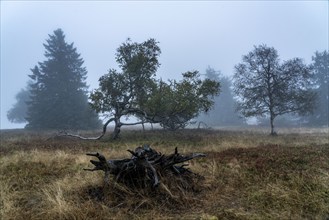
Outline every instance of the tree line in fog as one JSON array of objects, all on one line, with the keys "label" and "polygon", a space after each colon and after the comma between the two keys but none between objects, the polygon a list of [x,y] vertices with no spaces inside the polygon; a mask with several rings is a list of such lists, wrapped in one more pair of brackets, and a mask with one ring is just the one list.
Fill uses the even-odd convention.
[{"label": "tree line in fog", "polygon": [[[182,81],[173,79],[165,81],[155,75],[160,65],[158,58],[162,52],[156,39],[149,39],[141,43],[132,42],[129,38],[117,48],[115,59],[119,65],[119,69],[111,69],[99,79],[99,87],[89,92],[86,82],[87,72],[84,62],[73,43],[66,43],[64,32],[60,29],[56,29],[44,43],[45,51],[45,60],[39,63],[31,70],[26,88],[22,89],[16,96],[16,102],[7,114],[8,119],[15,123],[26,123],[26,128],[37,130],[44,129],[70,130],[103,128],[103,136],[109,123],[114,123],[113,139],[118,137],[122,126],[150,123],[159,125],[164,128],[173,130],[184,128],[191,123],[201,122],[210,126],[240,126],[246,124],[246,119],[252,117],[257,118],[259,124],[268,124],[271,128],[271,134],[275,134],[274,124],[285,124],[316,126],[328,126],[328,93],[329,59],[328,51],[315,52],[311,64],[305,64],[301,58],[295,58],[285,61],[280,60],[278,52],[275,48],[264,45],[254,46],[254,49],[242,57],[242,61],[235,66],[232,78],[223,76],[218,70],[208,67],[204,74],[197,71],[187,71],[182,74]],[[134,117],[134,122],[127,122],[123,119]]]}]

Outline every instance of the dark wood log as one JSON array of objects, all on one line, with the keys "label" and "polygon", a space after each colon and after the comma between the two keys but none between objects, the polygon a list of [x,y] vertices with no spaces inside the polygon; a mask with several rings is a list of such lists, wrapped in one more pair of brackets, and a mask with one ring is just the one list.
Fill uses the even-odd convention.
[{"label": "dark wood log", "polygon": [[207,156],[202,153],[194,153],[187,155],[180,155],[176,146],[174,153],[169,155],[165,155],[153,149],[147,145],[142,146],[144,147],[137,147],[134,151],[128,150],[131,154],[131,158],[123,159],[107,160],[104,155],[98,153],[87,153],[88,156],[92,156],[98,158],[98,161],[90,160],[90,162],[95,166],[92,169],[88,168],[87,171],[96,171],[101,170],[105,172],[105,181],[109,181],[109,175],[113,175],[115,180],[116,181],[121,182],[131,187],[140,187],[144,188],[149,186],[154,187],[159,186],[161,179],[159,178],[169,174],[176,175],[182,175],[187,172],[191,173],[184,163],[195,158],[203,157]]}]

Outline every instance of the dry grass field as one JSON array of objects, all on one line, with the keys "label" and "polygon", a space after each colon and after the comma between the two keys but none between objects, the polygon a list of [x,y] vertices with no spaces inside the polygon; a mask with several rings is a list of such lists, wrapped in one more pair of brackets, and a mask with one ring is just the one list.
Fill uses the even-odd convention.
[{"label": "dry grass field", "polygon": [[[157,130],[144,132],[136,130],[122,131],[121,140],[111,141],[107,137],[99,141],[85,141],[69,138],[54,138],[54,132],[36,133],[20,130],[15,131],[7,130],[1,131],[0,164],[0,219],[149,219],[329,219],[329,129],[299,129],[285,129],[277,136],[273,137],[260,130],[199,130],[195,129],[172,132]],[[128,150],[144,144],[149,144],[155,149],[165,154],[172,153],[177,146],[180,153],[201,152],[206,153],[207,157],[189,161],[189,169],[203,177],[196,177],[191,188],[185,189],[178,187],[169,179],[163,178],[160,186],[154,190],[138,190],[130,189],[113,181],[108,184],[103,184],[103,172],[87,172],[82,168],[92,167],[85,153],[99,151],[109,159],[130,157]]]}]

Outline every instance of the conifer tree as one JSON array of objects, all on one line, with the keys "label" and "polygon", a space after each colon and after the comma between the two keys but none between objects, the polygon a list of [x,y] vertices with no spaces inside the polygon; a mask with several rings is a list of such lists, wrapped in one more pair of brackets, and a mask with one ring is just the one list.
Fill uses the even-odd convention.
[{"label": "conifer tree", "polygon": [[87,71],[83,64],[84,62],[77,50],[72,43],[68,44],[65,40],[65,35],[61,29],[57,29],[46,41],[44,45],[45,49],[45,54],[46,60],[37,64],[32,70],[32,74],[28,76],[32,79],[30,100],[28,103],[27,122],[28,120],[27,128],[36,129],[86,129],[98,127],[100,124],[97,114],[91,108],[88,103],[86,79]]},{"label": "conifer tree", "polygon": [[205,72],[205,78],[219,82],[221,86],[220,90],[221,90],[220,94],[214,98],[214,104],[213,108],[208,112],[201,115],[198,119],[200,122],[204,122],[208,126],[212,127],[215,126],[239,126],[244,125],[245,121],[243,118],[239,117],[238,113],[235,111],[236,107],[236,103],[234,99],[232,88],[232,82],[230,78],[222,75],[220,71],[216,71],[214,68],[208,67]]},{"label": "conifer tree", "polygon": [[322,52],[315,52],[315,56],[312,57],[312,62],[311,67],[315,75],[315,80],[317,97],[315,109],[312,115],[308,119],[310,125],[328,126],[329,122],[329,65],[329,54],[326,50]]}]

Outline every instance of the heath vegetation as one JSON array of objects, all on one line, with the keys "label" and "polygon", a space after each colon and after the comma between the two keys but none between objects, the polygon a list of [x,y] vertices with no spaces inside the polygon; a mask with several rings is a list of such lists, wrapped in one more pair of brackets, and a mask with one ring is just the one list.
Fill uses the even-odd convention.
[{"label": "heath vegetation", "polygon": [[[146,131],[132,130],[123,130],[120,139],[111,142],[109,136],[97,141],[86,141],[65,137],[55,137],[53,132],[36,133],[23,131],[1,131],[0,166],[1,202],[0,200],[1,219],[165,219],[289,219],[325,219],[329,217],[329,151],[328,128],[307,130],[298,129],[275,136],[269,136],[268,132],[240,130],[205,130],[195,129],[172,132],[161,130]],[[191,180],[192,188],[182,188],[163,177],[157,189],[134,190],[112,180],[104,185],[103,172],[86,172],[83,168],[91,168],[90,159],[85,153],[97,151],[112,159],[123,159],[131,156],[127,149],[133,149],[144,144],[148,144],[162,153],[171,154],[177,146],[181,154],[196,152],[206,153],[207,157],[191,160],[188,167],[195,173],[199,175]]]}]

